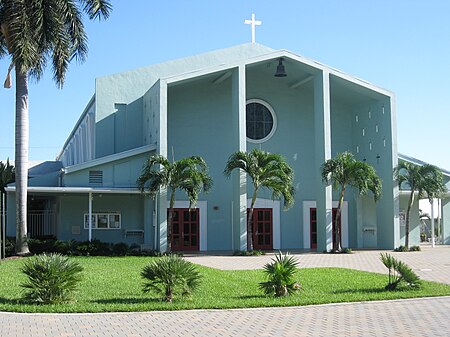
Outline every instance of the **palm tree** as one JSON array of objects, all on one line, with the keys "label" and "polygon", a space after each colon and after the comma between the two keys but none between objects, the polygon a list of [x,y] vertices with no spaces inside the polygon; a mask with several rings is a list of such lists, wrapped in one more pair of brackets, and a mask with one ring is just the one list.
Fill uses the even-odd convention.
[{"label": "palm tree", "polygon": [[327,184],[332,184],[335,189],[340,188],[340,193],[337,211],[334,221],[335,225],[333,234],[334,238],[333,243],[333,252],[337,252],[341,250],[342,246],[341,241],[340,228],[341,216],[345,193],[348,186],[351,186],[359,190],[359,195],[366,195],[369,190],[373,193],[375,202],[380,198],[382,189],[382,183],[375,170],[372,166],[364,162],[356,160],[352,154],[348,152],[344,152],[337,155],[336,158],[327,160],[321,167],[322,180]]},{"label": "palm tree", "polygon": [[62,88],[69,62],[74,58],[80,61],[84,61],[88,52],[87,39],[82,20],[83,11],[91,19],[108,18],[111,8],[110,0],[0,0],[0,57],[9,56],[12,61],[4,87],[10,87],[10,70],[15,66],[16,84],[16,124],[15,147],[16,183],[16,253],[21,256],[29,253],[27,242],[27,186],[29,129],[28,108],[28,81],[29,77],[40,79],[48,62],[52,62],[53,77],[58,87]]},{"label": "palm tree", "polygon": [[294,175],[293,170],[286,161],[284,157],[278,154],[274,154],[257,149],[253,149],[250,153],[239,151],[232,154],[229,158],[224,171],[225,176],[230,177],[231,173],[235,169],[244,170],[251,179],[254,187],[247,223],[247,251],[253,251],[253,225],[252,225],[254,206],[256,201],[257,195],[261,188],[266,188],[272,191],[272,199],[279,199],[283,197],[285,211],[293,205],[295,190],[293,186]]},{"label": "palm tree", "polygon": [[168,249],[171,250],[171,242],[173,211],[175,199],[177,189],[185,191],[188,197],[190,210],[196,204],[199,194],[202,190],[206,193],[212,188],[213,182],[207,171],[207,166],[204,160],[198,156],[193,156],[181,159],[172,163],[162,155],[152,155],[147,161],[143,168],[141,176],[137,179],[137,184],[142,192],[146,192],[155,197],[161,188],[167,188],[170,194],[168,228]]},{"label": "palm tree", "polygon": [[428,164],[421,166],[405,161],[400,161],[396,168],[394,170],[394,176],[401,188],[405,182],[410,187],[410,193],[406,215],[405,232],[405,246],[409,249],[410,213],[413,204],[416,192],[418,199],[423,199],[426,194],[431,204],[434,199],[447,191],[446,187],[444,183],[444,178],[441,170],[436,166]]}]

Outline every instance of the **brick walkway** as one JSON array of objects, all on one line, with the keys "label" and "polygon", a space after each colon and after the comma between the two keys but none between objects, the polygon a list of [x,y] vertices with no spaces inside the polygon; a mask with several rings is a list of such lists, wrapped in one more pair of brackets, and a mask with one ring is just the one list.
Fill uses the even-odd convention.
[{"label": "brick walkway", "polygon": [[[91,314],[32,314],[0,313],[0,337],[26,337],[43,336],[47,337],[92,336],[100,337],[113,336],[133,337],[142,336],[316,336],[448,336],[450,329],[450,297],[374,302],[350,303],[301,307],[227,310],[199,310],[167,312],[119,313]],[[399,258],[411,265],[424,279],[450,283],[450,247],[440,247],[435,249],[425,248],[422,252],[394,254]],[[298,255],[302,267],[334,266],[381,272],[385,272],[384,268],[378,260],[379,252],[363,251],[351,255],[303,254]],[[259,268],[272,258],[273,254],[259,257],[195,256],[188,258],[194,262],[224,269],[246,269]]]},{"label": "brick walkway", "polygon": [[[438,246],[434,248],[424,246],[421,252],[406,252],[378,251],[356,251],[351,254],[294,253],[298,260],[300,268],[329,267],[339,267],[381,273],[386,273],[386,269],[380,260],[380,252],[386,252],[403,261],[409,265],[419,276],[425,280],[433,281],[450,284],[450,246]],[[262,256],[252,256],[248,257],[238,256],[226,256],[222,255],[210,256],[196,255],[187,257],[187,259],[195,263],[214,268],[228,270],[260,269],[272,259],[274,254],[273,253]]]}]

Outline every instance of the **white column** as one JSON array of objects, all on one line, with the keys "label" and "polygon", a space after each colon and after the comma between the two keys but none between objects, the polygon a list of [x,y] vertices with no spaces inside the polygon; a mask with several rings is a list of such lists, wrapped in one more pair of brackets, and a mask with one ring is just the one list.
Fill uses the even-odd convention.
[{"label": "white column", "polygon": [[320,168],[325,161],[331,158],[331,145],[330,92],[329,72],[324,71],[314,76],[314,112],[315,152],[315,169],[317,173],[315,178],[316,188],[317,216],[317,251],[321,251],[325,250],[330,251],[332,248],[332,187],[324,185],[320,173]]},{"label": "white column", "polygon": [[[232,76],[232,101],[233,143],[234,151],[246,151],[247,140],[246,135],[246,88],[245,65],[241,65],[236,69],[234,69]],[[233,245],[234,249],[247,250],[247,195],[246,172],[236,171],[232,173],[233,195],[233,219],[232,223],[234,227],[232,231],[234,234],[234,241]]]},{"label": "white column", "polygon": [[[159,113],[157,115],[157,126],[159,134],[159,138],[157,138],[157,153],[167,158],[168,154],[168,110],[167,106],[168,102],[168,92],[167,83],[164,81],[159,81],[159,88],[154,87],[156,91],[158,88],[157,99]],[[168,232],[167,213],[168,203],[167,198],[168,196],[167,189],[161,189],[159,195],[159,199],[157,211],[158,215],[159,252],[165,252],[168,250]]]},{"label": "white column", "polygon": [[88,236],[88,240],[91,241],[92,241],[92,205],[93,199],[92,192],[89,192],[89,223]]},{"label": "white column", "polygon": [[432,247],[435,247],[435,233],[434,235],[435,230],[434,226],[435,222],[434,217],[434,199],[432,199],[431,206],[431,241]]}]

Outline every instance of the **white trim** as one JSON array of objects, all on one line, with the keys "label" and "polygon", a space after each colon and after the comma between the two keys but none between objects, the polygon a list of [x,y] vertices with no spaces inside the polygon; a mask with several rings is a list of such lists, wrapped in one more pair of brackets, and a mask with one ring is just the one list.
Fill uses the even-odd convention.
[{"label": "white trim", "polygon": [[110,155],[78,164],[70,166],[64,168],[66,174],[79,171],[85,169],[100,165],[127,158],[141,154],[156,150],[156,144],[151,144],[118,153]]},{"label": "white trim", "polygon": [[[123,188],[102,188],[80,187],[44,187],[32,186],[27,188],[28,193],[53,193],[57,194],[59,193],[63,194],[80,193],[91,193],[114,194],[141,194],[142,192],[136,188],[137,189]],[[7,192],[15,192],[15,186],[5,188]]]},{"label": "white trim", "polygon": [[[303,201],[303,249],[310,249],[311,245],[310,240],[310,208],[316,208],[316,201]],[[348,235],[348,202],[344,201],[342,212],[342,247],[348,247]],[[332,208],[337,208],[338,204],[338,201],[332,201]]]},{"label": "white trim", "polygon": [[246,66],[258,63],[262,63],[269,60],[275,60],[281,57],[290,59],[312,68],[310,73],[314,73],[317,71],[327,71],[331,74],[374,92],[388,97],[392,97],[394,96],[393,92],[377,86],[359,78],[354,77],[339,70],[328,66],[324,64],[291,52],[286,50],[273,50],[275,51],[257,56],[248,58],[244,60],[240,60],[226,64],[221,64],[174,75],[167,76],[160,78],[167,81],[167,84],[172,85],[188,80],[222,71],[238,67],[240,65]]},{"label": "white trim", "polygon": [[[255,202],[254,208],[272,208],[272,219],[273,225],[272,229],[273,239],[273,250],[281,249],[281,243],[280,208],[280,201],[278,200],[267,199],[257,198]],[[247,208],[250,208],[251,202],[251,197],[247,201]]]},{"label": "white trim", "polygon": [[[200,235],[199,248],[200,251],[206,251],[207,249],[207,201],[197,201],[196,208],[199,208],[200,212],[199,225],[199,231]],[[189,201],[175,201],[174,208],[189,208]]]},{"label": "white trim", "polygon": [[[246,133],[246,139],[248,142],[258,144],[263,143],[269,140],[274,134],[277,128],[277,116],[274,109],[273,108],[269,103],[264,100],[256,98],[252,98],[254,99],[249,99],[246,101],[246,107],[248,106],[247,105],[253,103],[257,103],[262,105],[268,109],[272,116],[273,122],[272,128],[268,135],[263,138],[255,140],[256,139],[249,138]],[[247,121],[247,117],[246,115],[246,119]]]}]

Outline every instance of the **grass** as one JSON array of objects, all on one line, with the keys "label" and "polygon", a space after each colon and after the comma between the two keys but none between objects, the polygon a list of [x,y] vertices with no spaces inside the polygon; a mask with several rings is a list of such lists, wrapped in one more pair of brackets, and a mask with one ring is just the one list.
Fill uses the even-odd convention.
[{"label": "grass", "polygon": [[422,288],[418,290],[402,288],[396,291],[385,291],[384,288],[387,283],[387,275],[337,268],[322,268],[300,269],[295,278],[302,284],[303,290],[291,296],[283,298],[266,297],[258,287],[258,283],[265,280],[262,270],[224,271],[198,266],[199,270],[203,277],[199,291],[190,298],[175,298],[173,303],[167,303],[151,294],[143,294],[142,289],[143,281],[140,276],[141,269],[153,258],[145,257],[74,257],[84,268],[83,279],[73,302],[59,305],[30,305],[21,300],[23,289],[18,285],[25,280],[25,276],[19,271],[24,261],[20,259],[1,261],[0,266],[0,311],[33,312],[103,312],[169,310],[204,308],[228,308],[292,306],[329,303],[379,300],[450,295],[450,285],[424,281]]}]

